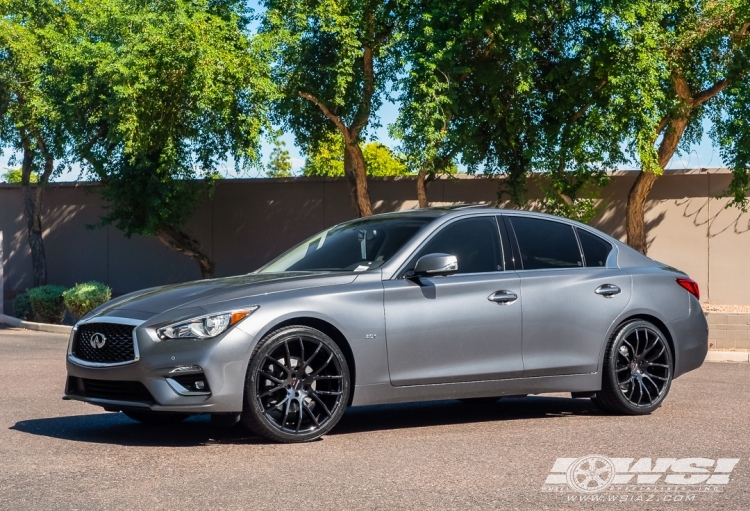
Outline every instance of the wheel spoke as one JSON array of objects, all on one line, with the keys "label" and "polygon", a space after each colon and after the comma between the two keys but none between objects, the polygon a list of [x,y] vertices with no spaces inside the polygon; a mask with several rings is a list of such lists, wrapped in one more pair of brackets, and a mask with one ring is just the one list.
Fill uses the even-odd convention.
[{"label": "wheel spoke", "polygon": [[300,428],[302,424],[303,416],[302,404],[303,400],[302,399],[298,399],[298,418],[295,430],[295,433],[299,433]]},{"label": "wheel spoke", "polygon": [[288,419],[289,412],[291,405],[291,399],[287,397],[286,401],[286,405],[282,421],[281,422],[281,427],[284,428],[286,427],[286,423]]},{"label": "wheel spoke", "polygon": [[669,366],[665,364],[654,363],[650,363],[649,362],[648,367],[654,367],[654,366],[658,367],[669,368]]},{"label": "wheel spoke", "polygon": [[637,328],[635,331],[636,343],[636,345],[634,353],[634,358],[638,355],[640,344],[640,339]]},{"label": "wheel spoke", "polygon": [[343,378],[341,375],[322,375],[313,377],[316,380],[339,380]]},{"label": "wheel spoke", "polygon": [[337,396],[342,395],[342,392],[330,391],[319,390],[315,390],[314,392],[319,395],[326,395]]},{"label": "wheel spoke", "polygon": [[313,422],[316,427],[318,427],[319,423],[317,419],[306,403],[302,400],[302,406],[304,410],[308,415]]},{"label": "wheel spoke", "polygon": [[283,389],[283,385],[277,385],[277,386],[270,389],[258,396],[258,398],[262,398],[267,396],[275,392]]},{"label": "wheel spoke", "polygon": [[291,356],[289,347],[288,342],[288,340],[284,340],[284,344],[285,352],[284,357],[286,366],[291,370]]},{"label": "wheel spoke", "polygon": [[304,371],[310,363],[318,354],[321,350],[324,344],[320,343],[311,356],[303,364],[300,370],[301,374],[305,374],[301,371]]},{"label": "wheel spoke", "polygon": [[661,355],[665,352],[666,347],[662,345],[662,347],[658,354],[655,356],[650,357],[652,358],[646,358],[645,360],[648,362],[652,362],[655,360],[659,359]]},{"label": "wheel spoke", "polygon": [[289,375],[290,371],[289,367],[284,366],[282,363],[275,359],[267,355],[266,360],[269,361],[286,372]]},{"label": "wheel spoke", "polygon": [[331,353],[325,363],[319,368],[308,376],[315,377],[323,371],[329,364],[333,358],[334,357],[333,353]]},{"label": "wheel spoke", "polygon": [[300,359],[303,360],[305,359],[305,354],[304,341],[302,337],[299,337],[301,352]]},{"label": "wheel spoke", "polygon": [[309,394],[309,395],[317,404],[321,406],[325,412],[327,416],[332,416],[331,412],[325,404],[317,395],[315,391],[314,391]]},{"label": "wheel spoke", "polygon": [[259,374],[270,380],[275,383],[279,384],[283,384],[284,382],[283,380],[279,379],[272,375],[264,371],[259,371]]},{"label": "wheel spoke", "polygon": [[650,392],[644,382],[642,380],[639,382],[642,389],[645,390],[649,400],[649,404],[653,402],[653,399]]}]

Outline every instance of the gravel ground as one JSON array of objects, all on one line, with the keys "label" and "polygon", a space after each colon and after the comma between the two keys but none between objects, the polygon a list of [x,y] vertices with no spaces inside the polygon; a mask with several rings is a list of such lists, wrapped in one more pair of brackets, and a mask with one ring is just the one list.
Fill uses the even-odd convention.
[{"label": "gravel ground", "polygon": [[[677,509],[747,510],[750,506],[750,364],[711,363],[675,381],[664,406],[648,417],[609,416],[596,411],[587,400],[554,395],[502,400],[492,405],[468,405],[453,401],[349,409],[339,426],[322,440],[305,445],[274,445],[246,435],[241,429],[218,429],[202,416],[166,429],[152,429],[83,403],[62,401],[66,337],[0,328],[0,474],[0,509],[16,510],[133,509],[373,510],[494,509]],[[699,492],[693,485],[681,494],[688,502],[664,502],[665,493],[631,493],[606,494],[623,501],[572,502],[583,494],[542,492],[542,487],[557,457],[576,458],[593,454],[616,458],[740,458],[728,484],[719,488],[723,492]]]},{"label": "gravel ground", "polygon": [[750,306],[740,305],[722,305],[703,303],[701,305],[704,312],[729,313],[750,313]]}]

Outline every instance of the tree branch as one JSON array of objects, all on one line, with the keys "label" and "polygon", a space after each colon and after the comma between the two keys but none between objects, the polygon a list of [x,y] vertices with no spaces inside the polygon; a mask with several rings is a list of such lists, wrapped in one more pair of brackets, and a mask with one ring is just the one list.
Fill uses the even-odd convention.
[{"label": "tree branch", "polygon": [[722,79],[714,84],[713,86],[701,92],[694,97],[693,100],[692,106],[695,107],[709,100],[718,94],[728,86],[731,84],[731,81],[727,79]]},{"label": "tree branch", "polygon": [[313,103],[320,108],[324,115],[336,125],[336,126],[347,139],[349,133],[348,129],[339,116],[332,113],[328,107],[315,96],[309,93],[298,91],[299,96]]},{"label": "tree branch", "polygon": [[373,49],[365,45],[363,53],[363,63],[364,81],[362,94],[359,106],[350,129],[353,138],[357,138],[360,132],[367,124],[369,120],[372,100],[375,90],[375,84],[373,60]]}]

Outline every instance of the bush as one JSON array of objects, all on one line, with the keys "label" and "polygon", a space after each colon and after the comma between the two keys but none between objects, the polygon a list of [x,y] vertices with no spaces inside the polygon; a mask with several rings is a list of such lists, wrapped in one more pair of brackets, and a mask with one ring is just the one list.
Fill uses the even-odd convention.
[{"label": "bush", "polygon": [[111,289],[107,286],[98,282],[93,281],[87,283],[79,284],[63,293],[64,304],[71,313],[76,321],[89,312],[99,306],[103,304],[111,299]]},{"label": "bush", "polygon": [[42,322],[49,323],[61,323],[65,315],[65,307],[62,295],[66,288],[59,286],[47,285],[28,290],[28,294],[34,314],[40,318]]},{"label": "bush", "polygon": [[20,319],[30,321],[33,317],[33,312],[30,300],[28,290],[18,294],[14,299],[13,304],[13,308],[15,316]]}]

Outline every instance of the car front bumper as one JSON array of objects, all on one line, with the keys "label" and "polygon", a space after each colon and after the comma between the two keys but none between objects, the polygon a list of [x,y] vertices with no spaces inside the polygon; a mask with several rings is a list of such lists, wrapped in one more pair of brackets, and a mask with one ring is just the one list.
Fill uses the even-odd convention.
[{"label": "car front bumper", "polygon": [[[94,365],[77,359],[71,352],[70,347],[66,364],[68,377],[63,399],[84,401],[113,411],[127,409],[147,409],[159,411],[194,413],[233,413],[242,411],[246,371],[254,339],[240,328],[233,328],[213,339],[156,341],[152,331],[140,325],[134,325],[135,360],[127,363]],[[191,390],[180,384],[181,378],[189,375],[208,383],[204,391]],[[91,322],[128,322],[120,318],[96,318]],[[74,329],[69,342],[72,347]],[[141,389],[139,392],[125,390]]]}]

